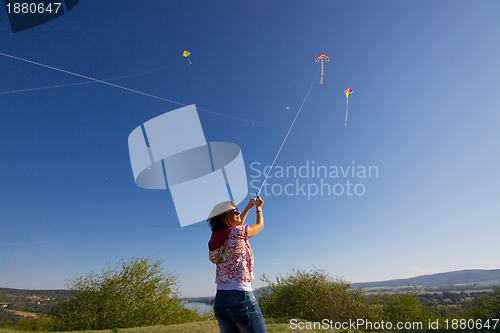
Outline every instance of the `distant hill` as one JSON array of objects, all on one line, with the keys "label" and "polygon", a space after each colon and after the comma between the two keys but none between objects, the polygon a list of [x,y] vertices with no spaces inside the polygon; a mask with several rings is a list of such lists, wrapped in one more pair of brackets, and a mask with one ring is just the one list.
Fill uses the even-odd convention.
[{"label": "distant hill", "polygon": [[67,290],[24,290],[8,288],[0,288],[0,308],[9,311],[16,311],[16,313],[27,312],[39,314],[48,312],[51,303],[52,303],[59,297],[63,298],[72,296],[71,292]]},{"label": "distant hill", "polygon": [[0,293],[5,293],[17,295],[58,295],[62,294],[66,295],[71,293],[68,290],[64,289],[56,289],[44,290],[34,289],[32,290],[28,289],[24,289],[4,288],[0,287]]},{"label": "distant hill", "polygon": [[405,279],[398,279],[374,282],[352,283],[350,287],[357,288],[361,287],[366,288],[382,287],[407,286],[441,286],[461,284],[468,284],[479,283],[489,281],[495,281],[500,285],[500,269],[495,269],[493,270],[465,270],[419,276]]}]

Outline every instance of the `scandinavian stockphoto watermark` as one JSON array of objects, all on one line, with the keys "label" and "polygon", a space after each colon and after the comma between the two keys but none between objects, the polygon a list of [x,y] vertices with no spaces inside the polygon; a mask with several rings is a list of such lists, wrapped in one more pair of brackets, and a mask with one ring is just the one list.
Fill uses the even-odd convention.
[{"label": "scandinavian stockphoto watermark", "polygon": [[195,105],[191,105],[167,112],[145,122],[133,130],[128,137],[129,152],[132,170],[136,183],[140,188],[166,190],[168,185],[181,227],[193,224],[205,220],[215,204],[231,200],[238,204],[246,198],[248,192],[246,171],[241,150],[238,145],[228,142],[207,142]]},{"label": "scandinavian stockphoto watermark", "polygon": [[399,321],[395,322],[380,320],[382,321],[373,321],[361,319],[351,319],[342,322],[325,319],[316,322],[302,321],[295,319],[290,319],[290,329],[295,330],[312,330],[323,329],[350,330],[373,331],[390,331],[395,330],[399,331],[403,330],[408,331],[410,330],[415,331],[444,329],[461,330],[462,333],[465,330],[495,330],[499,323],[500,319],[448,319],[444,320],[434,319],[429,319],[422,321]]},{"label": "scandinavian stockphoto watermark", "polygon": [[[290,196],[306,196],[308,200],[315,196],[363,196],[367,189],[365,183],[366,180],[380,177],[378,166],[372,166],[356,165],[354,160],[350,165],[331,165],[329,166],[316,164],[314,160],[310,161],[306,159],[305,163],[299,166],[294,165],[284,166],[277,165],[272,168],[269,166],[262,167],[261,162],[254,162],[250,164],[251,173],[249,175],[249,187],[257,192],[262,187],[261,193],[267,195],[279,196],[283,195]],[[267,178],[263,186],[261,186],[266,176]]]},{"label": "scandinavian stockphoto watermark", "polygon": [[[328,319],[324,319],[320,322],[305,322],[294,319],[290,319],[290,329],[295,330],[295,329],[306,330],[318,329],[355,330],[390,330],[394,329],[401,330],[422,330],[424,326],[424,322],[407,322],[399,321],[395,323],[388,321],[375,321],[375,322],[363,319],[352,320],[341,322],[337,322]],[[437,327],[437,323],[431,323],[429,319],[429,329],[435,326]]]}]

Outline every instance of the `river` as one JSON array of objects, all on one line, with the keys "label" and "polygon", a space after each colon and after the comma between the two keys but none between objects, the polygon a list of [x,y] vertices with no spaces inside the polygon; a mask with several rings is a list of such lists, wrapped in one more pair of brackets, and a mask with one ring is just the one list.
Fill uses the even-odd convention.
[{"label": "river", "polygon": [[198,314],[202,315],[207,311],[212,311],[213,309],[212,305],[207,304],[205,303],[193,302],[189,302],[185,305],[188,309],[195,310],[199,313]]}]

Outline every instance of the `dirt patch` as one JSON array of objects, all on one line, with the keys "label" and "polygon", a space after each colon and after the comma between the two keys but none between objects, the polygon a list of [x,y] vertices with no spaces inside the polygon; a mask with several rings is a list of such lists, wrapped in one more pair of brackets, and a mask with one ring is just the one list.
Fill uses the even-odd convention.
[{"label": "dirt patch", "polygon": [[21,311],[7,309],[3,309],[4,311],[13,313],[17,315],[22,316],[26,318],[27,317],[32,317],[36,318],[38,315],[36,313]]}]

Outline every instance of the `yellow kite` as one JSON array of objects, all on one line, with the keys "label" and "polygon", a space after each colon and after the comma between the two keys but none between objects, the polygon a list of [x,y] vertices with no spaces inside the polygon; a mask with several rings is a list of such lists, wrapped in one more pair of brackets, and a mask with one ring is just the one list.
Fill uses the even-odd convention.
[{"label": "yellow kite", "polygon": [[183,53],[183,56],[186,57],[192,67],[192,64],[189,58],[190,53],[189,52],[185,50]]}]

